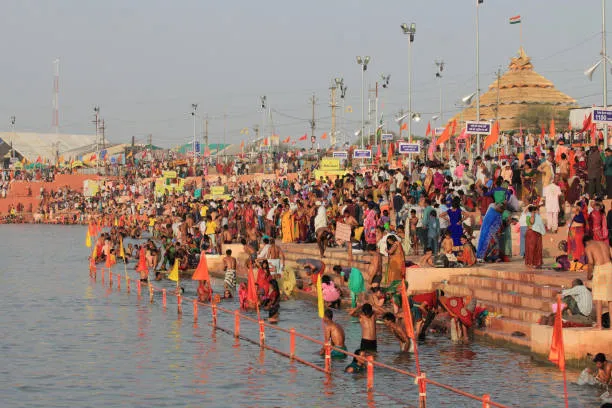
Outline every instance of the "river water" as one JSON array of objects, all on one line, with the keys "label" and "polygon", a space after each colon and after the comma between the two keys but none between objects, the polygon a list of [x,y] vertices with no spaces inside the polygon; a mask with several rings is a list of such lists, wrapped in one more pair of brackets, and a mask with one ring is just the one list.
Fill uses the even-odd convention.
[{"label": "river water", "polygon": [[[365,392],[365,377],[345,374],[341,371],[348,362],[333,362],[333,374],[329,380],[322,373],[244,340],[235,340],[231,334],[210,328],[210,309],[200,307],[198,324],[194,323],[191,304],[185,302],[182,316],[178,315],[174,297],[168,297],[168,307],[163,309],[159,295],[151,305],[145,288],[139,300],[134,285],[129,295],[123,280],[121,290],[88,278],[87,249],[84,245],[85,228],[79,227],[28,226],[19,225],[0,227],[0,254],[3,264],[0,274],[0,404],[7,407],[175,407],[300,407],[413,406],[417,404],[416,387],[411,379],[382,369],[375,369],[375,393]],[[533,362],[529,356],[479,342],[468,345],[457,345],[444,338],[431,338],[419,347],[422,367],[428,377],[478,395],[489,393],[496,402],[523,407],[550,407],[563,405],[562,376],[554,367]],[[321,326],[313,303],[295,300],[281,303],[280,325],[321,339]],[[414,372],[413,357],[398,354],[398,343],[381,327],[379,333],[379,360]],[[598,389],[574,385],[578,372],[568,371],[571,407],[599,406]],[[428,385],[429,407],[480,407],[481,403],[463,398]],[[359,324],[342,312],[335,317],[345,328],[350,352],[358,347],[360,336]],[[324,362],[317,354],[318,346],[298,338],[296,355],[320,365]],[[284,351],[289,349],[288,335],[267,329],[266,342]],[[253,323],[243,320],[241,334],[257,341],[257,329]],[[218,326],[232,330],[234,317],[220,313]],[[195,285],[188,281],[183,283],[187,296],[194,297]],[[234,310],[238,304],[230,301],[222,306]],[[128,273],[134,278],[133,265],[129,265]]]}]

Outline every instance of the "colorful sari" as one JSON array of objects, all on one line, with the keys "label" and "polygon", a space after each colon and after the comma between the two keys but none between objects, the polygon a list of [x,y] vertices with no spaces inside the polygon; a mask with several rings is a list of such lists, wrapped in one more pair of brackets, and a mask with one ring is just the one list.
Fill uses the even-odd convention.
[{"label": "colorful sari", "polygon": [[282,215],[281,219],[282,239],[282,243],[291,243],[295,241],[294,234],[294,229],[295,229],[293,212],[290,210],[286,210]]},{"label": "colorful sari", "polygon": [[591,230],[594,241],[608,241],[608,230],[607,221],[605,216],[600,210],[594,209],[591,213],[589,217],[589,223]]},{"label": "colorful sari", "polygon": [[574,260],[579,261],[584,255],[584,250],[583,239],[585,232],[585,219],[582,213],[574,216],[570,224],[568,231],[568,250],[570,257]]},{"label": "colorful sari", "polygon": [[461,236],[463,235],[462,216],[462,212],[460,208],[454,209],[456,208],[452,208],[446,211],[449,218],[449,225],[448,229],[451,233],[451,238],[452,236],[454,246],[461,246]]},{"label": "colorful sari", "polygon": [[498,233],[502,225],[502,214],[496,210],[495,206],[491,205],[486,213],[481,226],[477,250],[477,258],[484,260],[495,260],[499,255],[499,246]]}]

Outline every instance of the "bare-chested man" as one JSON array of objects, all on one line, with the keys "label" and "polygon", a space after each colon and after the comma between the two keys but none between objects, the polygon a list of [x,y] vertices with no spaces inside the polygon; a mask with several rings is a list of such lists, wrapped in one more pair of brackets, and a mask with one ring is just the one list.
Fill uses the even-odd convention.
[{"label": "bare-chested man", "polygon": [[280,247],[275,244],[275,239],[271,237],[270,244],[267,255],[268,261],[270,265],[274,266],[274,272],[273,276],[274,276],[278,279],[282,275],[282,270],[285,264],[285,257],[284,253]]},{"label": "bare-chested man", "polygon": [[602,303],[607,302],[608,306],[608,310],[612,312],[612,266],[610,252],[610,247],[608,242],[592,240],[592,237],[585,235],[583,241],[588,262],[588,269],[587,278],[592,280],[591,286],[593,298],[596,308],[596,328],[602,329]]},{"label": "bare-chested man", "polygon": [[362,336],[360,349],[373,352],[377,351],[376,319],[371,303],[365,303],[359,308],[354,309],[348,313],[352,316],[359,316],[360,325],[361,325]]},{"label": "bare-chested man", "polygon": [[[344,329],[337,323],[333,321],[333,311],[329,308],[324,311],[323,321],[325,326],[324,333],[324,341],[326,342],[329,340],[332,346],[346,351],[347,349],[345,342],[345,336]],[[346,354],[340,352],[332,349],[331,354],[331,358],[338,359],[346,358]],[[325,353],[324,346],[320,352],[321,356]]]},{"label": "bare-chested man", "polygon": [[386,312],[382,317],[384,323],[386,327],[390,329],[391,331],[396,337],[400,342],[400,351],[405,352],[414,352],[414,347],[411,341],[406,332],[405,325],[397,319],[395,315],[390,312]]},{"label": "bare-chested man", "polygon": [[226,255],[223,259],[224,271],[225,271],[224,282],[224,286],[225,290],[228,290],[232,292],[232,294],[235,289],[236,283],[236,275],[237,261],[235,257],[232,257],[232,252],[231,248],[226,250]]},{"label": "bare-chested man", "polygon": [[612,377],[612,362],[607,361],[606,357],[604,353],[597,353],[593,361],[596,365],[597,369],[593,374],[596,380],[603,384],[608,385]]}]

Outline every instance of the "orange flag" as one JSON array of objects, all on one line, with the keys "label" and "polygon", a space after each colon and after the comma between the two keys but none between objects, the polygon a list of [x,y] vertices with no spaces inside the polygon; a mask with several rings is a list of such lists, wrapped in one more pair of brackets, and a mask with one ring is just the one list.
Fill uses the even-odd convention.
[{"label": "orange flag", "polygon": [[244,141],[245,140],[241,141],[240,147],[242,151],[244,148]]},{"label": "orange flag", "polygon": [[320,138],[323,139],[327,139],[327,133],[323,133],[322,137]]},{"label": "orange flag", "polygon": [[451,136],[454,136],[456,132],[456,129],[457,123],[455,118],[451,124]]},{"label": "orange flag", "polygon": [[556,131],[554,119],[555,118],[551,119],[550,127],[549,132],[549,137],[553,140],[554,140],[556,133]]},{"label": "orange flag", "polygon": [[426,130],[426,136],[429,136],[432,132],[431,126],[430,122],[428,122]]},{"label": "orange flag", "polygon": [[407,123],[403,123],[401,127],[401,130],[407,130],[408,126],[407,127]]},{"label": "orange flag", "polygon": [[307,139],[307,134],[305,134],[299,138],[299,141],[306,141]]},{"label": "orange flag", "polygon": [[401,297],[402,299],[402,305],[403,317],[406,328],[407,335],[414,340],[415,336],[413,324],[409,302],[407,297],[405,283],[403,279],[400,286]]},{"label": "orange flag", "polygon": [[203,281],[210,281],[209,271],[207,265],[206,255],[203,250],[201,253],[199,262],[195,271],[192,276],[192,280]]},{"label": "orange flag", "polygon": [[484,140],[483,150],[487,150],[489,148],[498,141],[499,137],[499,122],[495,122],[492,127],[491,133],[490,135],[486,137],[485,142]]},{"label": "orange flag", "polygon": [[561,299],[559,294],[557,301],[557,308],[553,330],[551,346],[549,354],[548,359],[559,367],[561,371],[565,371],[565,357],[563,340],[562,323]]},{"label": "orange flag", "polygon": [[445,128],[443,132],[440,136],[438,140],[436,142],[436,146],[438,146],[442,144],[449,140],[451,135],[450,131],[451,125],[453,123],[448,123]]},{"label": "orange flag", "polygon": [[392,160],[393,159],[395,143],[391,142],[388,147],[387,154],[387,160],[390,164]]}]

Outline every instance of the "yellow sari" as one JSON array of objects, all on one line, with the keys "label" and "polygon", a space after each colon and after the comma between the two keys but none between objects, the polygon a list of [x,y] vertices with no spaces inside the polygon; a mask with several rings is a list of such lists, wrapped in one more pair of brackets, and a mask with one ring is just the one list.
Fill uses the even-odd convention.
[{"label": "yellow sari", "polygon": [[283,213],[281,218],[282,238],[282,243],[291,243],[295,241],[294,233],[295,229],[294,222],[294,216],[291,210],[288,210]]}]

